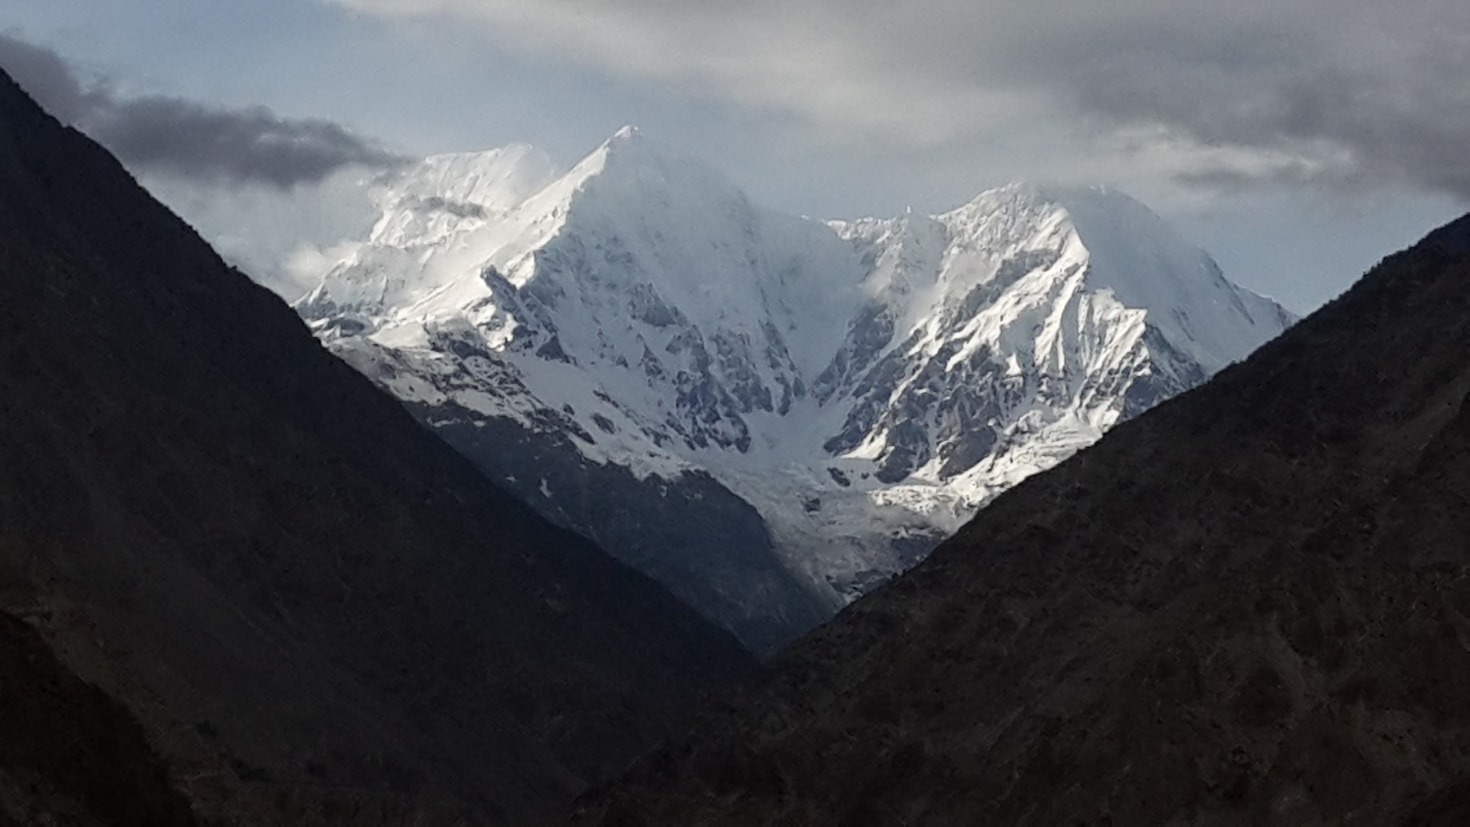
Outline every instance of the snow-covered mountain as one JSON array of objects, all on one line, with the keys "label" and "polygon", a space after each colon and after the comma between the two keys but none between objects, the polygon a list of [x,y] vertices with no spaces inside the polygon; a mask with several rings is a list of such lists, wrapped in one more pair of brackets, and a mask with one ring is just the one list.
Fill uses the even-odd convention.
[{"label": "snow-covered mountain", "polygon": [[1111,425],[1195,384],[1283,330],[1292,318],[1275,303],[1229,283],[1205,253],[1183,242],[1151,211],[1118,192],[1013,186],[994,190],[945,215],[823,223],[764,210],[703,164],[625,128],[563,176],[527,147],[430,159],[376,186],[380,218],[367,238],[349,246],[297,308],[335,352],[392,392],[472,459],[556,519],[590,534],[759,648],[777,644],[918,559],[995,494],[1092,442]]}]

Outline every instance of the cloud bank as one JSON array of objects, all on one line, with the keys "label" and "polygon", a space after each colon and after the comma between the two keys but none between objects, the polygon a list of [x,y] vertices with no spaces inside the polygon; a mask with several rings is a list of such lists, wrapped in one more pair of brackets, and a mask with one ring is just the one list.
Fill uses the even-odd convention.
[{"label": "cloud bank", "polygon": [[924,0],[908,4],[876,0],[744,0],[545,0],[333,0],[340,6],[381,17],[476,21],[496,46],[661,84],[675,91],[781,113],[828,141],[850,140],[942,157],[983,146],[991,157],[1066,159],[1082,153],[1104,154],[1186,185],[1230,188],[1265,183],[1345,187],[1392,182],[1470,199],[1470,24],[1470,5],[1458,0],[1387,4],[1362,0],[1241,0],[1228,4],[1181,0],[1035,0],[1025,3]]},{"label": "cloud bank", "polygon": [[214,108],[179,98],[160,96],[125,97],[115,94],[105,82],[84,83],[71,66],[56,53],[6,34],[0,34],[0,66],[56,117],[87,132],[135,169],[170,174],[190,179],[232,183],[259,183],[287,189],[298,184],[319,182],[338,169],[352,165],[386,168],[402,162],[400,157],[328,120],[283,118],[262,107],[234,110]]}]

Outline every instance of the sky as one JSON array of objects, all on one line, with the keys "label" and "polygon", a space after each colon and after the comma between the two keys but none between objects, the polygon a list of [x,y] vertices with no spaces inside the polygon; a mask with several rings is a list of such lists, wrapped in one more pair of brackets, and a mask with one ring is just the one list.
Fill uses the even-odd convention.
[{"label": "sky", "polygon": [[[1017,180],[1116,187],[1142,200],[1216,257],[1229,277],[1305,313],[1350,285],[1367,267],[1470,207],[1470,5],[1460,0],[1410,0],[1397,4],[1341,0],[1034,0],[1002,3],[971,0],[380,0],[0,0],[0,63],[49,109],[107,145],[149,187],[245,266],[285,254],[291,231],[325,237],[348,230],[349,218],[310,209],[314,192],[340,185],[342,176],[432,153],[531,143],[568,167],[625,124],[713,164],[767,207],[825,219],[948,210],[990,187]],[[275,221],[269,243],[257,227]]]}]

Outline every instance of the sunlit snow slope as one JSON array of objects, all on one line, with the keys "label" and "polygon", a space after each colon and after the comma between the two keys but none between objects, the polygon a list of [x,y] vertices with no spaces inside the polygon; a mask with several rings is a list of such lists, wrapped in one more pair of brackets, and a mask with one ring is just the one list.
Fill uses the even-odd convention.
[{"label": "sunlit snow slope", "polygon": [[298,308],[333,350],[387,388],[476,461],[555,518],[592,535],[759,648],[773,647],[916,560],[1000,491],[1094,441],[1111,425],[1195,384],[1280,332],[1292,319],[1277,304],[1227,282],[1209,256],[1183,242],[1154,214],[1125,195],[1100,189],[1053,191],[1022,184],[994,190],[945,215],[823,223],[762,210],[713,170],[626,128],[559,178],[539,154],[524,148],[430,159],[376,186],[382,214],[370,237],[352,245]]}]

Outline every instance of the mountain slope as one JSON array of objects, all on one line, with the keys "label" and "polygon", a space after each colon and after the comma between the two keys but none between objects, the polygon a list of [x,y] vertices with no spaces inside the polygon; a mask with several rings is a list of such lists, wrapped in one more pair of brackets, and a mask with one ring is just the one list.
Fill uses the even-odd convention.
[{"label": "mountain slope", "polygon": [[554,528],[498,489],[354,371],[325,352],[283,302],[230,269],[179,220],[147,196],[104,150],[45,115],[7,79],[0,79],[0,467],[0,609],[30,617],[64,665],[125,703],[203,816],[231,821],[401,821],[411,812],[423,817],[525,823],[555,817],[571,792],[640,749],[702,696],[750,667],[736,643],[687,611],[660,588],[574,535]]},{"label": "mountain slope", "polygon": [[141,728],[122,706],[62,667],[35,629],[8,615],[0,615],[0,825],[68,824],[121,824],[194,825],[188,801],[170,786],[165,766],[148,746]]},{"label": "mountain slope", "polygon": [[429,160],[381,185],[383,214],[369,238],[352,245],[297,308],[335,352],[387,389],[479,466],[553,519],[597,539],[758,649],[774,648],[921,557],[998,492],[1096,439],[1107,427],[1189,387],[1281,331],[1291,318],[1275,304],[1226,282],[1208,255],[1180,241],[1158,217],[1124,195],[1104,190],[1050,191],[1024,184],[998,189],[945,215],[826,224],[762,209],[710,167],[625,128],[567,173],[529,195],[501,188],[470,197],[447,189],[435,171],[449,162],[476,180],[502,178],[503,152]]},{"label": "mountain slope", "polygon": [[855,606],[792,651],[778,680],[738,708],[641,762],[620,787],[588,800],[584,818],[612,823],[1128,823],[1459,823],[1470,810],[1470,705],[1456,688],[1468,680],[1470,445],[1470,216],[1381,263],[1350,292],[1204,386],[1119,427],[1070,461],[1003,494],[916,570]]}]

